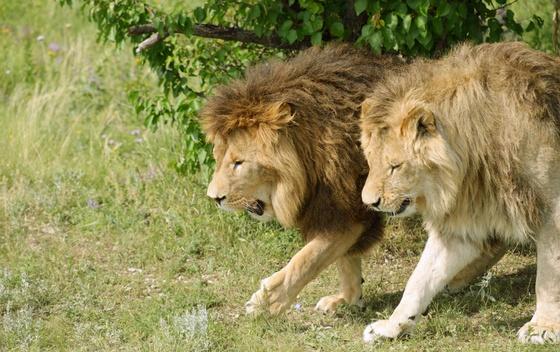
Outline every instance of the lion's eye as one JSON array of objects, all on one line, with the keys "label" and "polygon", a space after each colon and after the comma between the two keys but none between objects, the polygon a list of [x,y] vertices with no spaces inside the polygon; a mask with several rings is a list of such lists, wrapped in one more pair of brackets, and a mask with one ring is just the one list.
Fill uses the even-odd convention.
[{"label": "lion's eye", "polygon": [[236,161],[233,164],[233,168],[234,170],[239,168],[242,165],[243,161],[238,161],[240,160]]},{"label": "lion's eye", "polygon": [[390,173],[392,174],[393,172],[401,167],[402,163],[397,163],[395,164],[391,164],[390,167]]}]

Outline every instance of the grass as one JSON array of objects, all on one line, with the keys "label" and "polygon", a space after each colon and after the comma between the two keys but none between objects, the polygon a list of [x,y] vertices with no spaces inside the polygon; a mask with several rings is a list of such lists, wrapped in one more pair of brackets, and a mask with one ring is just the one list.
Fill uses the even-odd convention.
[{"label": "grass", "polygon": [[53,1],[33,0],[26,2],[0,1],[0,227],[0,350],[62,351],[99,350],[152,351],[393,351],[416,350],[451,351],[541,351],[558,349],[550,346],[522,346],[515,341],[515,332],[531,316],[535,302],[534,288],[535,262],[531,249],[512,250],[486,277],[455,296],[440,295],[431,306],[429,314],[411,338],[370,347],[361,344],[361,331],[370,320],[388,316],[399,300],[405,283],[419,257],[425,237],[415,221],[390,223],[386,240],[369,256],[364,266],[366,309],[345,308],[334,316],[317,315],[312,308],[319,298],[336,290],[335,270],[330,269],[305,289],[297,300],[303,306],[280,317],[247,318],[243,313],[243,304],[257,287],[259,280],[283,266],[302,244],[296,232],[257,223],[245,216],[221,213],[205,198],[206,175],[177,175],[172,166],[181,153],[180,135],[165,125],[155,133],[145,130],[127,102],[126,90],[138,86],[157,89],[153,75],[135,63],[129,48],[119,49],[95,43],[95,29],[76,11],[59,8]]}]

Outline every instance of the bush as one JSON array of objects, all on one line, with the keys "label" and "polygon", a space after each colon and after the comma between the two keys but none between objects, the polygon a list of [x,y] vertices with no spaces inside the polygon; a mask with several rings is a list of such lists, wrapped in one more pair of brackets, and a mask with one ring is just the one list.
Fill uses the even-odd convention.
[{"label": "bush", "polygon": [[537,16],[530,18],[524,27],[518,22],[505,0],[475,0],[471,1],[439,0],[358,0],[354,1],[332,0],[210,0],[197,6],[168,1],[157,7],[144,0],[59,0],[61,4],[79,3],[99,29],[99,39],[121,45],[124,41],[133,43],[137,54],[157,72],[163,90],[159,96],[147,96],[140,91],[131,92],[130,97],[139,112],[145,116],[147,125],[155,127],[160,123],[173,123],[183,131],[185,140],[183,157],[176,166],[183,171],[193,171],[211,164],[211,154],[197,123],[197,112],[203,100],[215,85],[240,76],[248,64],[273,56],[285,57],[307,47],[333,41],[346,41],[370,48],[374,53],[398,53],[408,57],[417,55],[430,56],[436,55],[458,42],[468,40],[475,42],[500,41],[504,34],[520,36],[541,26],[543,21]]}]

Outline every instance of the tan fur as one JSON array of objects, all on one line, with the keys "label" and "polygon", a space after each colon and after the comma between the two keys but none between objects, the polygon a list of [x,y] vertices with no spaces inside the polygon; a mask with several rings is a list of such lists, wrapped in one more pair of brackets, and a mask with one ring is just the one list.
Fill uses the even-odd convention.
[{"label": "tan fur", "polygon": [[[560,191],[560,60],[533,50],[520,43],[502,43],[476,46],[462,45],[439,61],[418,61],[399,74],[389,75],[363,104],[361,125],[364,150],[370,165],[370,173],[362,193],[363,200],[382,211],[407,215],[417,211],[423,215],[426,227],[433,240],[430,248],[461,248],[460,243],[474,259],[493,238],[508,242],[536,240],[539,259],[537,282],[537,310],[530,324],[538,330],[544,326],[557,326],[560,322]],[[370,337],[374,334],[397,333],[396,323],[406,315],[416,316],[411,307],[422,308],[408,299],[440,284],[423,282],[419,272],[434,273],[434,279],[449,281],[461,268],[445,270],[429,266],[436,262],[457,265],[459,259],[453,259],[453,252],[449,252],[440,261],[423,258],[407,287],[401,303],[387,322],[372,324],[364,337]],[[526,328],[519,335],[523,341],[540,342],[545,338],[528,338]],[[560,341],[560,330],[550,331],[549,340]]]},{"label": "tan fur", "polygon": [[342,301],[356,304],[361,295],[361,273],[359,261],[348,257],[365,252],[381,235],[381,224],[378,217],[364,206],[360,198],[360,191],[367,174],[367,166],[359,145],[359,106],[382,72],[399,64],[399,59],[375,57],[347,45],[333,45],[324,49],[312,48],[285,62],[273,61],[258,65],[248,70],[245,77],[217,89],[202,111],[201,120],[204,131],[214,146],[216,169],[207,194],[218,200],[223,208],[231,210],[247,209],[258,219],[277,219],[284,227],[294,227],[300,230],[307,244],[282,270],[263,281],[262,286],[247,304],[247,310],[251,312],[264,309],[276,314],[285,310],[304,286],[332,262],[338,261],[342,286],[342,294],[323,299],[318,306],[319,310],[329,311]]},{"label": "tan fur", "polygon": [[501,241],[492,240],[486,243],[486,249],[482,251],[480,255],[470,263],[463,269],[446,285],[449,292],[456,292],[466,287],[476,279],[485,273],[503,257],[507,251],[507,245]]}]

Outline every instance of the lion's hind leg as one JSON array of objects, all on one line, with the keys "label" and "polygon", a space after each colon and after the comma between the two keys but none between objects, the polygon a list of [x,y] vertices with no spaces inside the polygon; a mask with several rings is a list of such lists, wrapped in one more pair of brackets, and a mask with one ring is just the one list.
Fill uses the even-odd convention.
[{"label": "lion's hind leg", "polygon": [[361,305],[362,287],[361,257],[357,255],[346,255],[339,258],[336,263],[337,265],[341,288],[341,290],[338,294],[322,297],[315,306],[315,310],[326,313],[331,313],[335,311],[338,306],[342,304],[357,305]]},{"label": "lion's hind leg", "polygon": [[560,223],[558,223],[559,215],[556,215],[557,219],[550,219],[549,222],[539,234],[536,239],[537,245],[537,266],[536,295],[537,301],[535,314],[532,319],[521,328],[518,333],[519,340],[526,343],[560,343]]},{"label": "lion's hind leg", "polygon": [[448,283],[446,287],[448,291],[453,292],[459,291],[471,283],[486,272],[498,262],[504,255],[507,251],[507,247],[505,243],[496,240],[487,244],[478,258],[477,258],[461,271]]}]

